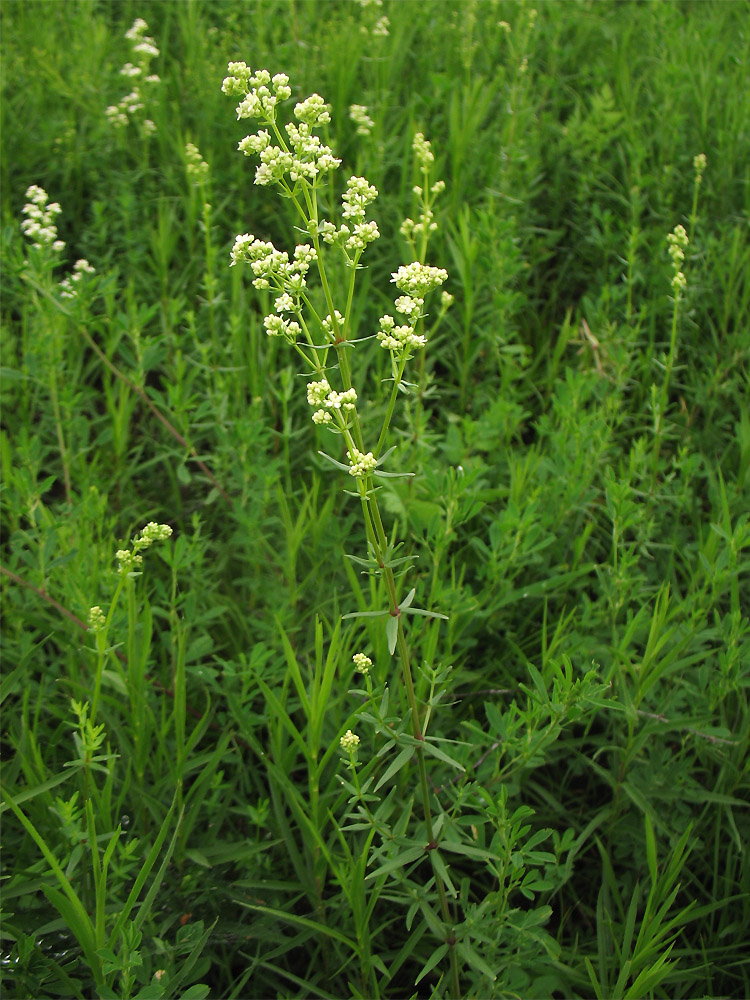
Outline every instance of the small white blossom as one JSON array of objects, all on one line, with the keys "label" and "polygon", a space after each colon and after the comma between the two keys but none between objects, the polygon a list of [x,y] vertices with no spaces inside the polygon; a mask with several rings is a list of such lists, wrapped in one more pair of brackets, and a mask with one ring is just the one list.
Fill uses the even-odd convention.
[{"label": "small white blossom", "polygon": [[54,221],[57,215],[61,214],[61,206],[56,202],[47,204],[48,198],[46,191],[37,185],[31,185],[25,193],[29,201],[23,208],[22,212],[26,217],[21,223],[21,230],[26,237],[32,241],[35,248],[50,247],[54,251],[59,251],[65,246],[64,242],[57,238],[57,228]]},{"label": "small white blossom", "polygon": [[413,326],[409,325],[396,325],[394,319],[389,315],[384,315],[380,320],[380,329],[376,336],[383,348],[400,354],[424,347],[426,343],[426,337],[415,333]]},{"label": "small white blossom", "polygon": [[200,184],[208,179],[209,171],[209,165],[203,158],[197,146],[192,143],[186,143],[187,174],[196,183]]},{"label": "small white blossom", "polygon": [[338,410],[343,409],[349,411],[354,410],[357,397],[356,391],[352,388],[339,393],[332,390],[326,399],[325,404],[328,408]]},{"label": "small white blossom", "polygon": [[413,325],[416,323],[420,315],[421,309],[424,303],[424,299],[420,297],[401,296],[396,299],[394,304],[396,311],[409,318],[409,322]]},{"label": "small white blossom", "polygon": [[434,155],[431,150],[431,143],[426,140],[423,133],[417,132],[414,137],[412,147],[419,163],[425,168],[434,162]]},{"label": "small white blossom", "polygon": [[[334,327],[333,320],[330,314],[323,319],[322,324],[324,330],[329,336],[333,336]],[[334,314],[337,326],[340,328],[344,325],[344,317],[338,310],[334,310]]]},{"label": "small white blossom", "polygon": [[297,104],[294,109],[294,115],[299,121],[303,122],[312,127],[324,124],[330,123],[331,117],[323,98],[315,92],[304,101]]},{"label": "small white blossom", "polygon": [[60,282],[61,294],[62,298],[74,298],[77,294],[78,290],[76,286],[80,283],[84,274],[90,274],[95,273],[95,268],[85,259],[80,259],[75,262],[72,273],[66,278]]},{"label": "small white blossom", "polygon": [[[141,82],[150,88],[161,81],[158,75],[149,73],[149,65],[152,59],[159,56],[160,52],[153,38],[146,35],[148,24],[139,17],[124,35],[132,44],[133,62],[127,62],[120,71],[121,75],[134,81],[132,91],[120,100],[119,104],[106,107],[105,114],[110,123],[117,128],[125,127],[131,120],[140,119],[146,105],[140,88]],[[151,119],[145,118],[140,123],[144,134],[150,134],[156,131],[156,125]]]},{"label": "small white blossom", "polygon": [[346,752],[351,754],[355,753],[360,743],[360,739],[352,730],[348,730],[340,739],[340,747]]},{"label": "small white blossom", "polygon": [[364,675],[368,674],[369,670],[372,665],[372,661],[370,657],[361,652],[354,654],[352,658],[355,665],[356,671]]},{"label": "small white blossom", "polygon": [[291,296],[285,292],[275,300],[274,306],[277,312],[291,312],[295,310],[295,303]]},{"label": "small white blossom", "polygon": [[269,336],[282,336],[290,342],[295,342],[301,333],[301,328],[296,321],[289,321],[280,316],[271,314],[264,317],[264,326]]},{"label": "small white blossom", "polygon": [[331,390],[331,387],[325,378],[317,382],[308,383],[307,388],[307,400],[310,406],[322,406],[325,402]]},{"label": "small white blossom", "polygon": [[357,126],[356,135],[368,136],[374,127],[374,122],[368,114],[368,110],[367,106],[354,104],[349,108],[350,118]]},{"label": "small white blossom", "polygon": [[89,610],[88,623],[88,627],[92,632],[97,633],[103,629],[106,623],[106,618],[100,606],[94,606]]},{"label": "small white blossom", "polygon": [[446,270],[417,262],[406,265],[402,265],[397,272],[392,273],[392,280],[399,289],[415,297],[423,297],[430,291],[442,284],[449,277]]},{"label": "small white blossom", "polygon": [[354,477],[361,478],[366,476],[375,470],[377,463],[372,452],[362,453],[355,446],[352,450],[347,452],[350,464],[349,474]]}]

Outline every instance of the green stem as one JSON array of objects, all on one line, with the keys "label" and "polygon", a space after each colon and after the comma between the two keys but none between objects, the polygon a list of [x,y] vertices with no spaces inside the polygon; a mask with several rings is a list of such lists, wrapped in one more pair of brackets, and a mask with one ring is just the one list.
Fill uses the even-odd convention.
[{"label": "green stem", "polygon": [[670,380],[676,351],[677,323],[678,319],[680,291],[675,291],[669,352],[665,368],[664,378],[659,396],[653,447],[652,454],[652,475],[655,482],[658,469],[658,464],[662,433],[662,423],[667,401]]}]

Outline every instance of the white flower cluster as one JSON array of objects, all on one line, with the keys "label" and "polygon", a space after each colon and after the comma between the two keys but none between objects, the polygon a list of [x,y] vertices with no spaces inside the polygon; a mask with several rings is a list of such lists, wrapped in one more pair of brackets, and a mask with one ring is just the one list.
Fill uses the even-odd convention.
[{"label": "white flower cluster", "polygon": [[376,221],[366,221],[366,209],[378,195],[377,189],[363,177],[351,176],[347,182],[347,187],[342,197],[342,214],[344,221],[338,229],[330,222],[324,221],[318,227],[324,241],[329,244],[338,244],[346,251],[353,250],[361,253],[369,243],[374,242],[380,235]]},{"label": "white flower cluster", "polygon": [[159,524],[155,522],[149,522],[132,540],[130,549],[121,549],[116,552],[116,558],[119,564],[118,571],[122,574],[129,574],[142,564],[143,558],[141,551],[151,546],[154,542],[167,539],[172,535],[172,528],[166,524]]},{"label": "white flower cluster", "polygon": [[352,104],[349,110],[351,120],[357,125],[356,134],[362,136],[368,136],[374,127],[374,122],[368,113],[368,107],[363,105]]},{"label": "white flower cluster", "polygon": [[436,288],[448,279],[447,270],[416,262],[406,265],[402,265],[396,272],[392,273],[392,282],[402,291],[411,296],[424,298],[430,291]]},{"label": "white flower cluster", "polygon": [[[111,124],[118,128],[127,126],[130,121],[140,117],[146,106],[145,94],[147,89],[160,82],[159,75],[149,73],[149,65],[152,59],[159,56],[159,50],[153,38],[147,35],[148,25],[142,18],[137,18],[130,29],[125,33],[125,37],[132,43],[132,53],[136,63],[127,62],[121,71],[121,75],[134,81],[132,91],[120,100],[118,104],[107,107],[105,112]],[[151,119],[143,119],[142,126],[145,133],[154,133],[157,127]]]},{"label": "white flower cluster", "polygon": [[307,244],[298,245],[294,252],[294,260],[290,262],[287,252],[277,250],[272,243],[259,240],[249,233],[236,236],[234,247],[231,252],[232,260],[231,266],[237,263],[249,262],[254,275],[253,286],[260,290],[270,288],[272,281],[280,291],[286,291],[298,295],[306,285],[305,277],[311,265],[318,258],[315,249]]},{"label": "white flower cluster", "polygon": [[[390,24],[389,17],[382,15],[374,21],[370,27],[365,24],[361,25],[360,30],[362,34],[371,34],[376,37],[386,37],[389,33],[388,29]],[[382,0],[359,0],[360,6],[365,10],[372,7],[374,12],[376,18],[378,9],[382,7]]]},{"label": "white flower cluster", "polygon": [[31,185],[26,192],[26,197],[30,201],[23,207],[22,212],[26,217],[21,223],[21,229],[25,236],[31,240],[36,249],[49,246],[55,251],[61,251],[66,244],[57,238],[57,230],[54,220],[62,211],[61,206],[56,202],[48,204],[48,196],[45,190],[37,185]]},{"label": "white flower cluster", "polygon": [[209,174],[209,165],[203,159],[199,149],[195,144],[189,142],[186,145],[187,174],[192,179],[195,184],[202,184],[207,181]]},{"label": "white flower cluster", "polygon": [[696,175],[696,184],[700,185],[702,181],[702,176],[707,164],[707,156],[702,152],[694,157],[693,164]]},{"label": "white flower cluster", "polygon": [[377,462],[372,452],[363,453],[354,446],[347,454],[350,464],[349,474],[354,477],[358,478],[362,478],[373,472],[377,466]]},{"label": "white flower cluster", "polygon": [[361,652],[355,654],[352,656],[356,671],[364,675],[367,675],[372,664],[372,659],[365,654]]},{"label": "white flower cluster", "polygon": [[380,329],[377,334],[377,338],[383,348],[399,354],[424,347],[426,343],[426,337],[415,333],[413,326],[405,324],[397,326],[393,317],[387,314],[379,318]]},{"label": "white flower cluster", "polygon": [[[397,326],[393,316],[386,314],[379,319],[380,328],[376,336],[383,348],[403,356],[406,352],[424,347],[426,343],[426,337],[415,332],[416,324],[421,317],[425,296],[448,278],[446,270],[415,262],[401,267],[392,274],[392,280],[405,294],[396,298],[395,303],[396,311],[407,318],[407,323]],[[443,305],[446,309],[450,302],[444,296]]]},{"label": "white flower cluster", "polygon": [[314,423],[321,425],[332,423],[332,411],[343,411],[348,412],[353,411],[358,397],[354,387],[339,393],[331,388],[326,378],[307,384],[307,400],[310,406],[318,407],[312,418]]},{"label": "white flower cluster", "polygon": [[677,296],[686,288],[686,279],[681,267],[685,258],[685,250],[688,245],[688,237],[686,231],[682,225],[677,225],[673,232],[668,235],[667,240],[669,246],[668,251],[672,261],[674,273],[671,282],[673,290]]},{"label": "white flower cluster", "polygon": [[336,309],[334,309],[334,317],[329,314],[322,321],[322,326],[325,332],[330,338],[334,338],[334,319],[335,317],[335,325],[340,329],[344,324],[344,316]]},{"label": "white flower cluster", "polygon": [[[417,198],[422,199],[423,209],[416,222],[411,218],[406,218],[400,228],[400,233],[412,243],[417,237],[434,231],[438,228],[431,207],[437,195],[445,190],[445,181],[439,180],[428,187],[429,194],[424,198],[425,192],[423,187],[419,185],[414,186],[413,191]],[[431,150],[431,145],[421,132],[416,132],[412,145],[416,159],[422,170],[425,185],[428,185],[429,170],[434,161],[434,155]]]},{"label": "white flower cluster", "polygon": [[[246,155],[258,155],[261,161],[256,170],[255,184],[264,185],[282,181],[288,174],[292,183],[304,178],[311,180],[338,167],[341,162],[312,130],[330,122],[330,113],[321,96],[314,94],[294,107],[294,115],[300,124],[288,123],[285,127],[290,146],[273,145],[268,131],[264,129],[243,139],[237,148]],[[243,97],[236,109],[238,118],[259,118],[271,124],[276,121],[276,105],[292,96],[288,77],[284,74],[277,74],[272,78],[267,70],[260,70],[253,74],[244,62],[233,62],[228,65],[229,76],[224,79],[221,90],[228,95]]]},{"label": "white flower cluster", "polygon": [[[231,254],[231,266],[238,263],[249,263],[254,276],[253,285],[259,290],[272,288],[280,293],[275,301],[276,313],[290,312],[300,313],[300,294],[306,286],[306,274],[317,257],[314,247],[302,244],[295,248],[292,262],[286,252],[277,250],[272,243],[258,240],[251,234],[237,235]],[[292,341],[301,333],[299,324],[280,315],[265,316],[264,325],[269,335],[281,335]]]},{"label": "white flower cluster", "polygon": [[[276,74],[272,79],[267,70],[259,70],[254,75],[245,62],[237,61],[228,63],[228,74],[222,84],[222,92],[230,96],[238,96],[243,98],[237,109],[237,117],[266,117],[273,119],[275,107],[279,100],[287,100],[291,95],[291,89],[288,85],[290,79],[284,74]],[[272,94],[268,84],[272,84],[273,92]]]},{"label": "white flower cluster", "polygon": [[78,293],[77,285],[80,284],[84,274],[91,274],[95,273],[95,268],[85,259],[80,259],[75,262],[71,275],[60,282],[61,296],[64,298],[75,298]]},{"label": "white flower cluster", "polygon": [[100,606],[94,606],[90,608],[88,619],[88,626],[91,631],[95,633],[100,632],[104,627],[106,623],[106,618]]},{"label": "white flower cluster", "polygon": [[417,160],[423,168],[427,167],[434,162],[434,155],[431,150],[431,143],[426,140],[423,133],[416,132],[412,145]]},{"label": "white flower cluster", "polygon": [[360,743],[360,738],[352,730],[348,730],[340,739],[340,747],[346,752],[352,754],[356,751]]}]

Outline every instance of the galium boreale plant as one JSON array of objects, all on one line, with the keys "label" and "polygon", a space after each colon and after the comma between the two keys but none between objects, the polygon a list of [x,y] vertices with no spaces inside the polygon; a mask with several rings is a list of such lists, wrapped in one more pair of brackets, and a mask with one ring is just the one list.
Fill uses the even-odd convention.
[{"label": "galium boreale plant", "polygon": [[[315,93],[294,107],[294,120],[282,125],[280,108],[292,96],[287,75],[250,70],[244,62],[231,62],[221,90],[238,100],[237,119],[258,119],[263,127],[238,143],[241,153],[259,158],[254,183],[263,186],[276,185],[294,207],[303,237],[291,254],[249,233],[237,236],[231,254],[231,265],[248,264],[256,288],[274,293],[274,311],[263,320],[268,336],[282,337],[299,356],[307,381],[307,397],[314,423],[342,440],[346,463],[320,451],[332,466],[347,474],[354,489],[344,491],[360,500],[369,557],[350,556],[355,563],[384,580],[388,603],[387,608],[348,615],[384,619],[389,652],[399,658],[411,737],[403,736],[390,776],[414,758],[417,764],[425,835],[418,855],[429,855],[441,915],[431,929],[441,939],[434,965],[449,954],[451,994],[460,995],[458,957],[448,894],[456,895],[440,853],[426,758],[446,756],[428,737],[415,692],[411,653],[404,625],[405,616],[447,617],[413,606],[415,587],[405,594],[397,573],[410,559],[396,556],[397,547],[386,532],[377,496],[378,479],[411,475],[385,469],[396,448],[386,446],[398,396],[414,389],[405,379],[408,364],[428,343],[426,300],[448,279],[447,271],[417,259],[391,273],[397,292],[393,313],[381,316],[374,335],[386,354],[391,386],[380,432],[373,432],[359,416],[360,395],[354,383],[351,353],[357,342],[352,336],[352,317],[358,270],[363,253],[380,235],[376,221],[368,218],[368,210],[379,192],[363,177],[349,177],[342,198],[340,219],[323,218],[322,205],[340,161],[314,132],[332,120],[324,99]],[[423,211],[424,232],[409,231],[424,255],[429,227],[428,204]],[[311,269],[317,271],[324,307],[319,307],[308,283]],[[351,754],[359,742],[355,733],[345,733],[341,747]],[[345,265],[343,282],[334,284],[336,256]],[[369,968],[364,987],[377,988]]]},{"label": "galium boreale plant", "polygon": [[120,74],[127,80],[131,81],[132,89],[117,104],[107,107],[105,113],[112,126],[118,130],[126,128],[130,123],[135,123],[144,138],[156,131],[156,124],[146,116],[151,98],[151,91],[161,82],[158,75],[150,72],[150,62],[160,54],[154,39],[147,34],[148,28],[147,21],[137,17],[130,29],[126,32],[125,36],[131,44],[133,62],[128,61],[120,70]]},{"label": "galium boreale plant", "polygon": [[652,385],[652,406],[654,417],[654,438],[652,456],[652,469],[654,481],[658,471],[659,455],[663,434],[663,420],[668,400],[669,387],[676,354],[679,310],[681,299],[687,286],[685,275],[682,269],[688,244],[688,238],[685,228],[680,224],[667,236],[668,250],[672,265],[671,287],[673,294],[673,303],[669,350],[664,365],[664,374],[661,386],[657,393],[656,385]]},{"label": "galium boreale plant", "polygon": [[672,266],[671,288],[673,305],[669,349],[664,365],[664,374],[661,386],[657,393],[656,385],[652,386],[652,408],[654,416],[654,438],[652,456],[652,469],[654,481],[658,470],[659,454],[663,433],[663,421],[668,402],[668,396],[671,378],[677,353],[678,318],[681,304],[687,288],[687,282],[684,271],[687,249],[693,238],[698,215],[698,196],[707,162],[706,155],[701,153],[694,156],[693,165],[695,171],[692,206],[689,221],[690,235],[680,223],[667,236],[668,252]]},{"label": "galium boreale plant", "polygon": [[[210,201],[211,181],[210,168],[195,143],[187,142],[185,151],[186,170],[192,191],[196,194],[200,204],[201,216],[200,225],[203,231],[205,260],[204,287],[208,311],[211,346],[213,350],[215,363],[217,347],[217,327],[216,308],[218,289],[215,268],[216,249],[211,239],[212,217],[212,206]],[[205,361],[205,347],[199,342],[198,346],[203,352]]]},{"label": "galium boreale plant", "polygon": [[[71,414],[64,411],[58,375],[63,365],[65,322],[58,305],[63,301],[77,298],[94,269],[86,259],[76,260],[70,275],[58,282],[53,273],[60,263],[65,242],[58,238],[56,219],[63,210],[58,202],[50,202],[47,192],[38,185],[31,185],[26,192],[27,202],[22,211],[25,217],[21,223],[22,234],[31,242],[23,266],[23,278],[30,287],[39,328],[33,331],[36,338],[35,349],[47,352],[41,363],[46,373],[62,469],[66,501],[72,503],[72,490],[70,446],[66,440],[65,425],[69,423]],[[24,350],[24,357],[29,357],[29,351]]]}]

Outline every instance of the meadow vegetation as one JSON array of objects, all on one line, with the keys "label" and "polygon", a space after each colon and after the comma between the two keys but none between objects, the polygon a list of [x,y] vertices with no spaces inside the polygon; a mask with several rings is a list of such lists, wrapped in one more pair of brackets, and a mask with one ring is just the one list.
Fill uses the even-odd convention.
[{"label": "meadow vegetation", "polygon": [[5,997],[135,998],[738,998],[750,995],[750,690],[750,251],[749,10],[746,3],[456,2],[5,0],[2,5],[2,432],[2,904],[0,976]]}]

